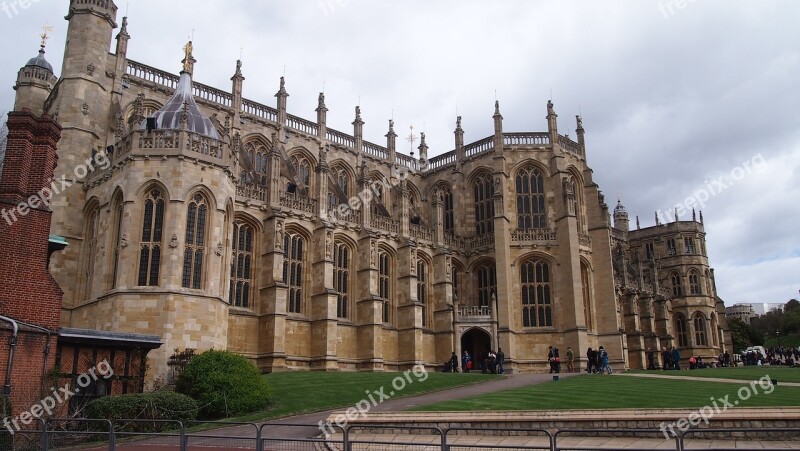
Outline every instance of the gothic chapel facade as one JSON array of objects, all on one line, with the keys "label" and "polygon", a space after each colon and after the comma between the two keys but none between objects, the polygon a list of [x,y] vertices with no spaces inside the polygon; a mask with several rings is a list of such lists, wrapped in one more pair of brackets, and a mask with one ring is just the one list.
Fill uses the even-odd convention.
[{"label": "gothic chapel facade", "polygon": [[[351,134],[327,128],[324,96],[320,93],[315,122],[287,114],[287,88],[281,78],[275,108],[243,98],[242,64],[237,61],[229,92],[195,82],[191,42],[186,46],[179,76],[127,59],[127,17],[117,31],[117,7],[112,0],[70,0],[67,41],[60,79],[42,63],[32,60],[19,73],[15,108],[53,115],[62,127],[56,176],[77,182],[53,199],[52,233],[66,237],[70,246],[52,258],[51,271],[64,291],[62,326],[157,335],[165,345],[150,353],[151,382],[169,376],[167,362],[175,349],[227,349],[247,356],[266,372],[287,369],[384,371],[404,369],[416,364],[441,365],[453,351],[477,355],[502,346],[511,372],[544,370],[548,346],[571,347],[581,356],[588,347],[605,346],[616,366],[642,367],[646,348],[679,345],[685,355],[712,356],[731,348],[705,251],[703,225],[694,219],[628,232],[626,211],[619,205],[613,221],[587,161],[583,126],[577,117],[576,142],[561,133],[553,103],[546,104],[546,132],[506,133],[498,104],[493,111],[494,135],[466,144],[460,118],[456,122],[454,150],[429,158],[423,134],[417,156],[398,153],[391,120],[384,145],[364,141],[362,113],[356,108]],[[77,180],[73,168],[100,152],[107,152],[111,164]],[[671,254],[657,251],[669,240],[693,239],[694,244]]]}]

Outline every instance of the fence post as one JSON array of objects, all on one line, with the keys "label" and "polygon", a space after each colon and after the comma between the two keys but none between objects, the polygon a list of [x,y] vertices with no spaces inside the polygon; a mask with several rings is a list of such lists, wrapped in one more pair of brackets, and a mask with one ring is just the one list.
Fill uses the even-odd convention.
[{"label": "fence post", "polygon": [[186,428],[183,422],[181,421],[177,421],[180,425],[180,446],[179,444],[180,451],[187,451],[188,443],[188,438],[186,432]]},{"label": "fence post", "polygon": [[113,424],[110,420],[106,420],[108,421],[109,431],[109,451],[115,451],[116,447],[116,440],[115,429]]},{"label": "fence post", "polygon": [[[43,429],[42,434],[40,439],[41,441],[42,450],[44,451],[48,451],[49,449],[49,437],[47,429],[48,429],[47,426],[48,420],[44,420],[40,419],[41,423],[42,421]],[[12,437],[11,436],[13,442],[13,435]]]},{"label": "fence post", "polygon": [[257,432],[256,437],[257,442],[256,443],[256,451],[263,451],[263,446],[264,446],[262,438],[262,433],[263,425],[261,426],[256,425]]},{"label": "fence post", "polygon": [[348,424],[343,429],[342,427],[343,433],[343,451],[351,451],[351,447],[349,441],[349,434],[350,428],[353,426]]}]

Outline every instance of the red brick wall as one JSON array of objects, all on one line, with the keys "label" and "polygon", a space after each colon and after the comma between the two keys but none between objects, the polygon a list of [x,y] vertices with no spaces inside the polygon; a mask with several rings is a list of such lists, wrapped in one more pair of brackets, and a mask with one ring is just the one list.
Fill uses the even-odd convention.
[{"label": "red brick wall", "polygon": [[13,215],[8,212],[21,203],[27,204],[29,198],[45,187],[49,187],[57,159],[56,145],[60,136],[60,127],[47,116],[37,118],[29,112],[13,112],[8,115],[9,132],[3,173],[0,179],[0,214],[5,208],[6,216],[0,215],[0,287],[0,315],[27,322],[56,331],[59,325],[62,292],[48,270],[48,240],[50,228],[51,212],[45,205],[31,209],[24,216],[16,210]]},{"label": "red brick wall", "polygon": [[[47,205],[40,205],[22,214],[18,211],[11,213],[20,203],[29,204],[29,198],[50,184],[57,161],[56,146],[60,136],[60,127],[47,116],[36,117],[28,111],[8,113],[9,131],[3,172],[0,178],[0,213],[5,209],[6,215],[0,214],[0,305],[0,315],[46,328],[53,332],[50,337],[50,352],[46,362],[43,358],[48,335],[20,325],[11,374],[11,399],[14,414],[27,410],[47,393],[42,386],[42,374],[53,368],[55,362],[57,331],[59,326],[62,292],[48,271],[48,243],[51,213]],[[0,322],[0,384],[5,382],[12,328],[7,322]]]}]

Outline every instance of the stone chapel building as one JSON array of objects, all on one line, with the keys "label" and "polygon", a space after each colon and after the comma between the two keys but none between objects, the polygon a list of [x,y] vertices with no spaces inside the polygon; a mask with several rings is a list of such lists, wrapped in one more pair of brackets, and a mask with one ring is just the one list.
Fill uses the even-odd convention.
[{"label": "stone chapel building", "polygon": [[[52,234],[65,237],[70,245],[52,257],[51,272],[63,291],[62,327],[157,335],[165,345],[149,353],[151,381],[169,377],[168,360],[175,350],[227,349],[245,355],[265,371],[292,369],[385,371],[405,369],[415,364],[440,365],[454,352],[468,351],[475,357],[502,346],[511,372],[545,370],[548,346],[571,347],[582,359],[588,347],[605,346],[615,366],[643,367],[647,347],[680,346],[683,355],[714,356],[731,348],[721,301],[716,295],[701,218],[629,230],[627,213],[620,203],[612,215],[587,163],[588,152],[580,116],[576,118],[576,141],[561,133],[554,104],[543,107],[545,132],[505,132],[499,105],[494,104],[494,135],[466,144],[460,118],[456,119],[453,150],[429,158],[423,133],[417,156],[399,153],[392,121],[388,122],[385,144],[363,140],[364,121],[357,106],[349,134],[327,127],[325,96],[320,94],[314,121],[287,114],[288,90],[281,77],[274,107],[243,98],[243,65],[237,60],[228,91],[195,82],[191,42],[185,46],[179,75],[127,59],[128,21],[117,24],[117,7],[112,0],[70,0],[63,68],[58,78],[42,54],[19,70],[14,109],[50,114],[62,127],[55,178],[75,182],[52,199]],[[105,154],[109,164],[81,172],[77,169]]]}]

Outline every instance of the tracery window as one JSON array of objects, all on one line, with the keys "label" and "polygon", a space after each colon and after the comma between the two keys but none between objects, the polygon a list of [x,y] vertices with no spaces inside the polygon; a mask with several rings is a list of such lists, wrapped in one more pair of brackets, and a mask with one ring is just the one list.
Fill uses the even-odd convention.
[{"label": "tracery window", "polygon": [[159,281],[160,263],[163,229],[163,225],[165,210],[165,201],[159,188],[154,188],[149,191],[145,200],[141,238],[140,251],[138,281],[138,286],[159,286]]}]

